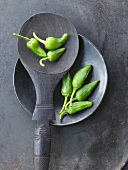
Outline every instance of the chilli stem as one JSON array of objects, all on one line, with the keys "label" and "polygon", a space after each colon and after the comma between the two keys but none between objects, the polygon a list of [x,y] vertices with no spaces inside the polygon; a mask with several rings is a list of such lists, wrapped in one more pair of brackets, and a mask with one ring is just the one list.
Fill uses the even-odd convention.
[{"label": "chilli stem", "polygon": [[43,40],[38,37],[34,31],[33,34],[33,35],[36,40],[37,38],[37,40],[45,45],[46,43],[47,42]]},{"label": "chilli stem", "polygon": [[65,97],[64,103],[62,108],[60,112],[59,113],[60,115],[62,111],[63,112],[67,103],[68,99],[68,97]]},{"label": "chilli stem", "polygon": [[72,102],[74,95],[76,91],[76,89],[73,89],[72,96],[71,94],[70,101],[70,105],[72,108]]},{"label": "chilli stem", "polygon": [[65,111],[61,112],[61,114],[59,116],[59,117],[61,121],[63,117],[66,113],[66,111]]},{"label": "chilli stem", "polygon": [[45,63],[44,65],[42,61],[47,60],[48,60],[48,57],[46,57],[41,59],[40,58],[39,64],[40,62],[40,65],[44,67],[45,65]]},{"label": "chilli stem", "polygon": [[29,41],[31,39],[29,38],[15,33],[13,33],[13,35],[26,40],[27,41]]},{"label": "chilli stem", "polygon": [[[66,103],[68,104],[65,105],[65,111],[70,103],[70,101]],[[77,100],[77,98],[73,98],[72,101],[72,102],[76,100]]]}]

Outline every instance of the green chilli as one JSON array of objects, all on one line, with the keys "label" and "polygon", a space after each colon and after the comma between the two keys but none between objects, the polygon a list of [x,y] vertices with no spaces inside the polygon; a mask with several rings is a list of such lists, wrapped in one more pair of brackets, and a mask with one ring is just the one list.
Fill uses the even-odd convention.
[{"label": "green chilli", "polygon": [[73,89],[73,90],[70,100],[70,106],[72,106],[72,101],[75,94],[78,89],[81,88],[84,83],[84,82],[88,75],[91,69],[91,65],[88,65],[84,67],[78,71],[77,72],[74,76],[73,79],[72,83]]},{"label": "green chilli", "polygon": [[31,38],[25,37],[21,35],[14,33],[13,34],[13,35],[23,39],[27,41],[27,45],[26,43],[27,48],[37,55],[41,57],[46,57],[46,53],[41,47],[39,44],[38,40],[34,39],[36,38]]},{"label": "green chilli", "polygon": [[71,95],[73,90],[72,85],[72,78],[69,72],[63,77],[62,82],[62,87],[61,92],[62,94],[65,98],[63,106],[60,112],[60,113],[64,111],[66,105],[68,100]]},{"label": "green chilli", "polygon": [[71,115],[76,113],[84,109],[91,107],[93,104],[91,101],[79,101],[81,102],[76,102],[72,103],[72,108],[69,104],[67,108],[65,108],[67,109],[62,112],[61,113],[59,117],[61,120],[63,116],[68,113],[69,114]]},{"label": "green chilli", "polygon": [[50,50],[54,50],[59,48],[60,47],[64,44],[65,44],[68,38],[68,34],[67,33],[63,34],[63,36],[61,38],[51,37],[46,38],[46,40],[43,40],[37,36],[35,32],[33,32],[33,34],[34,38],[38,40],[39,42],[44,44],[46,49]]}]

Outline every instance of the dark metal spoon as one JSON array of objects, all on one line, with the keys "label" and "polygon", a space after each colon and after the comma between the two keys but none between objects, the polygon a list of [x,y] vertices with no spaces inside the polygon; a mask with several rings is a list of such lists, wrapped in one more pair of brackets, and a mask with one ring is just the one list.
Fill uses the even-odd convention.
[{"label": "dark metal spoon", "polygon": [[64,45],[67,49],[63,56],[56,62],[52,63],[50,62],[46,62],[46,66],[44,68],[39,65],[39,61],[40,57],[32,53],[26,46],[26,42],[22,39],[18,39],[18,50],[20,55],[20,59],[22,63],[32,79],[35,87],[36,93],[36,102],[34,111],[32,119],[37,121],[37,126],[35,131],[34,146],[34,170],[48,170],[50,154],[51,138],[50,130],[49,121],[55,119],[55,115],[53,107],[53,92],[58,82],[73,64],[77,56],[79,45],[78,37],[77,32],[74,26],[65,18],[61,16],[55,14],[47,13],[41,13],[33,16],[24,23],[21,29],[20,34],[28,37],[32,37],[32,33],[34,32],[38,33],[43,40],[49,36],[60,37],[65,33],[69,33],[69,38],[66,44]]},{"label": "dark metal spoon", "polygon": [[[90,82],[97,79],[101,81],[100,82],[98,86],[94,92],[89,98],[89,100],[90,100],[94,103],[92,107],[86,110],[84,110],[77,114],[71,116],[69,115],[65,116],[61,122],[59,119],[59,114],[58,114],[62,106],[63,102],[63,98],[61,94],[61,81],[58,83],[54,91],[53,99],[53,103],[55,112],[55,115],[56,119],[51,121],[50,122],[51,125],[58,126],[64,126],[69,125],[80,122],[95,112],[95,111],[100,104],[104,96],[107,86],[108,77],[107,72],[106,66],[104,60],[102,56],[96,47],[87,39],[81,35],[79,35],[79,51],[78,56],[70,70],[69,70],[72,75],[79,69],[87,64],[89,64],[93,65],[93,69],[86,82]],[[25,110],[32,116],[35,107],[36,99],[36,94],[34,85],[31,78],[26,70],[20,61],[19,59],[15,67],[14,76],[14,86],[17,97],[19,101]]]}]

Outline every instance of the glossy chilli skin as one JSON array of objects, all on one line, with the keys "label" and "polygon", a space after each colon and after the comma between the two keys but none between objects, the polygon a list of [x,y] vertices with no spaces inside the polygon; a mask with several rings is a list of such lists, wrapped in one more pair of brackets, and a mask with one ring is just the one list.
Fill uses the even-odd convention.
[{"label": "glossy chilli skin", "polygon": [[39,42],[44,44],[46,49],[50,50],[54,50],[59,48],[64,44],[65,44],[68,38],[68,34],[67,33],[63,34],[63,36],[61,38],[51,37],[46,38],[46,40],[47,41],[43,40],[37,36],[35,32],[33,32],[33,34],[34,38],[38,40]]},{"label": "glossy chilli skin", "polygon": [[73,90],[72,85],[72,78],[69,72],[63,77],[62,82],[62,87],[61,92],[62,94],[65,98],[63,106],[60,112],[60,114],[63,110],[64,111],[66,105],[69,97],[71,96]]},{"label": "glossy chilli skin", "polygon": [[62,87],[61,91],[62,95],[66,97],[70,97],[72,93],[72,89],[73,91],[72,86],[72,79],[70,73],[69,72],[63,77],[62,82]]},{"label": "glossy chilli skin", "polygon": [[16,34],[14,33],[13,35],[23,39],[27,41],[26,45],[28,49],[30,49],[32,52],[41,57],[46,57],[46,53],[41,47],[39,44],[38,40],[37,40],[34,38],[28,39],[30,38],[22,36],[18,34]]},{"label": "glossy chilli skin", "polygon": [[66,50],[66,48],[58,48],[60,49],[49,51],[47,54],[47,58],[48,56],[49,61],[53,62],[58,60]]},{"label": "glossy chilli skin", "polygon": [[82,101],[78,102],[74,102],[72,105],[72,108],[69,104],[66,110],[61,113],[59,117],[60,117],[61,120],[63,116],[67,113],[71,115],[76,113],[84,109],[91,107],[93,104],[91,101]]},{"label": "glossy chilli skin", "polygon": [[59,49],[50,51],[47,53],[47,57],[40,59],[40,65],[44,67],[45,66],[42,62],[46,60],[48,60],[52,62],[57,61],[62,55],[66,50],[66,48],[61,48]]},{"label": "glossy chilli skin", "polygon": [[95,80],[97,81],[94,81],[86,85],[85,85],[77,91],[74,99],[79,100],[77,101],[82,101],[86,99],[87,99],[88,95],[89,97],[92,92],[96,87],[100,81],[99,80]]},{"label": "glossy chilli skin", "polygon": [[78,71],[77,72],[74,76],[73,79],[72,83],[73,89],[73,90],[70,100],[70,106],[72,106],[72,100],[74,96],[76,91],[80,88],[81,88],[84,83],[84,82],[86,79],[91,69],[91,65],[88,65],[84,67]]}]

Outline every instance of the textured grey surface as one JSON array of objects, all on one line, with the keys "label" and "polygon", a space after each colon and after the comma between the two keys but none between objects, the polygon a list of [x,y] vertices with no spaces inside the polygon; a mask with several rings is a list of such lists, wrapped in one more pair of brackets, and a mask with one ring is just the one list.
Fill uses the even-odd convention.
[{"label": "textured grey surface", "polygon": [[34,128],[35,124],[22,108],[16,98],[13,89],[13,83],[12,76],[15,63],[18,57],[18,53],[16,47],[17,39],[11,36],[13,32],[19,32],[20,28],[25,21],[32,15],[39,12],[52,12],[63,15],[68,18],[75,26],[80,34],[82,34],[94,43],[103,54],[109,71],[109,81],[107,93],[100,107],[93,116],[82,122],[73,126],[60,128],[56,127],[52,127],[52,145],[50,170],[119,170],[124,164],[128,157],[128,123],[127,119],[128,105],[128,94],[127,90],[128,82],[128,30],[128,0],[78,0],[65,0],[61,1],[57,0],[31,0],[26,1],[14,0],[0,0],[0,49],[1,53],[0,58],[1,69],[0,74],[0,150],[0,170],[32,170],[33,137]]}]

